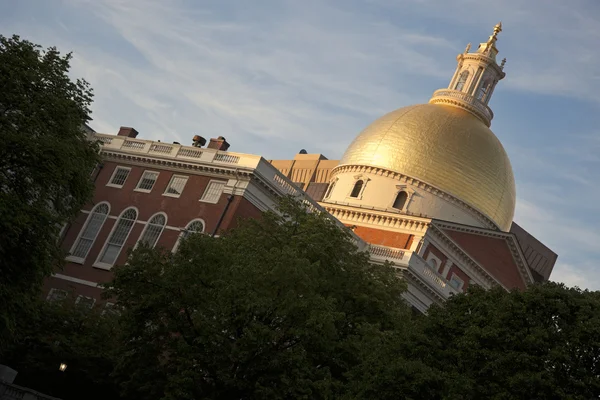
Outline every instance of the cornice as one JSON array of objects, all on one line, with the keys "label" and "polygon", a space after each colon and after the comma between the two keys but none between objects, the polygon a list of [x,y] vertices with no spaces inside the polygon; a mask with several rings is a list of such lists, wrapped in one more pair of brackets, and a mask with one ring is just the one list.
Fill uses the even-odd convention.
[{"label": "cornice", "polygon": [[236,167],[232,168],[214,164],[207,164],[195,162],[182,162],[181,160],[165,159],[155,157],[151,157],[143,154],[117,152],[108,150],[102,150],[101,155],[109,159],[123,160],[138,165],[159,166],[161,167],[185,171],[189,173],[204,173],[217,174],[231,176],[240,175],[248,177],[253,176],[253,169],[245,167]]},{"label": "cornice", "polygon": [[443,199],[468,211],[480,222],[491,229],[498,229],[495,223],[483,213],[461,200],[439,189],[432,185],[412,177],[393,171],[382,168],[362,165],[337,165],[332,171],[330,180],[338,174],[347,172],[354,173],[360,172],[373,174],[394,179],[407,184],[415,186],[420,189],[433,194]]},{"label": "cornice", "polygon": [[384,213],[379,211],[371,210],[350,206],[341,206],[331,203],[326,203],[322,202],[318,204],[333,216],[339,220],[349,221],[358,223],[362,223],[379,227],[383,229],[395,229],[408,231],[414,233],[424,234],[429,226],[430,220],[423,218],[418,219],[413,217],[407,216],[400,214]]}]

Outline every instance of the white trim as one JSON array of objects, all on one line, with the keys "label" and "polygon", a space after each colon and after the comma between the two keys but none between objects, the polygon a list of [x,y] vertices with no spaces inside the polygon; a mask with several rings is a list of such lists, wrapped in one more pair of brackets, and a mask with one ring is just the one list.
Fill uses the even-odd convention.
[{"label": "white trim", "polygon": [[[66,259],[69,261],[77,263],[82,264],[84,263],[85,259],[89,254],[99,235],[99,234],[107,220],[110,215],[111,209],[111,204],[107,201],[103,201],[98,203],[88,212],[88,216],[85,221],[70,249],[69,255]],[[90,221],[90,219],[93,215],[95,210],[103,204],[105,204],[108,206],[108,210],[103,221],[95,235],[87,252],[84,257],[77,257],[72,255],[72,254],[79,242],[84,231],[87,227]]]},{"label": "white trim", "polygon": [[75,304],[78,304],[81,300],[82,299],[90,299],[92,300],[92,304],[88,307],[91,309],[95,305],[96,299],[92,297],[80,295],[78,295],[76,299]]},{"label": "white trim", "polygon": [[59,274],[53,274],[52,277],[72,282],[92,287],[96,288],[98,287],[98,283],[81,279],[65,275]]},{"label": "white trim", "polygon": [[[117,165],[114,170],[106,186],[117,188],[122,188],[127,180],[131,172],[131,167],[129,167],[121,166]],[[112,181],[114,177],[119,169],[124,169],[128,171],[128,173],[125,179],[121,185],[113,184]]]},{"label": "white trim", "polygon": [[[224,188],[226,187],[228,182],[223,180],[215,179],[211,179],[207,185],[199,201],[202,202],[210,204],[217,204],[219,201],[221,197],[224,192]],[[215,182],[223,185],[222,186],[222,187],[216,201],[209,201],[204,199],[205,196],[208,192],[211,186]]]},{"label": "white trim", "polygon": [[[459,277],[456,273],[453,272],[450,278],[451,279],[447,279],[448,284],[455,289],[459,291],[462,291],[463,288],[465,283],[463,279]],[[457,287],[453,286],[451,282],[454,278],[457,282],[458,280],[459,286]]]},{"label": "white trim", "polygon": [[[138,182],[134,191],[139,192],[146,193],[150,193],[153,189],[156,184],[157,181],[160,174],[160,172],[159,171],[149,170],[144,170]],[[151,173],[156,174],[156,177],[150,189],[142,189],[139,187],[146,173]]]},{"label": "white trim", "polygon": [[75,263],[80,264],[84,264],[85,260],[84,258],[75,257],[75,256],[70,255],[65,258],[66,261]]},{"label": "white trim", "polygon": [[51,288],[46,297],[46,301],[52,300],[51,299],[52,297],[55,292],[62,292],[66,294],[66,297],[68,297],[69,293],[68,291],[63,289]]},{"label": "white trim", "polygon": [[183,236],[187,230],[188,227],[193,223],[197,221],[201,222],[203,226],[203,230],[200,232],[195,232],[198,233],[204,233],[206,229],[206,222],[201,218],[197,218],[190,220],[187,225],[183,228],[180,229],[180,233],[172,250],[172,253],[175,253],[177,250],[183,237]]},{"label": "white trim", "polygon": [[[96,260],[92,266],[100,269],[109,270],[113,267],[121,253],[126,244],[127,240],[131,233],[139,216],[139,211],[136,206],[131,206],[126,208],[120,213],[116,223],[113,226],[101,250],[98,254]],[[113,264],[109,264],[105,263],[99,261],[107,247],[108,243],[120,220],[123,214],[133,208],[136,212],[136,218],[128,233],[123,242]]]},{"label": "white trim", "polygon": [[154,214],[146,221],[144,223],[145,226],[140,235],[134,246],[135,250],[138,246],[141,239],[144,235],[148,229],[149,223],[152,219],[158,215],[163,215],[165,218],[165,224],[163,225],[161,230],[156,240],[156,242],[152,247],[155,247],[156,243],[159,241],[162,234],[168,221],[168,216],[165,212],[161,211]]},{"label": "white trim", "polygon": [[[182,194],[189,179],[189,175],[185,175],[173,174],[170,179],[168,184],[165,189],[165,190],[162,195],[168,197],[179,198]],[[171,186],[172,183],[175,178],[185,178],[185,181],[183,185],[179,194],[167,193],[167,192]]]}]

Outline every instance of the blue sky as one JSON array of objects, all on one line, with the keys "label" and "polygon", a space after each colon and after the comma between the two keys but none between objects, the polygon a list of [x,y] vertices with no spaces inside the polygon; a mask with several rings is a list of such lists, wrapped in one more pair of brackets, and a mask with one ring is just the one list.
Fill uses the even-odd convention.
[{"label": "blue sky", "polygon": [[490,103],[495,115],[492,128],[509,153],[516,177],[518,200],[515,220],[560,255],[552,279],[591,289],[600,289],[597,261],[600,256],[600,57],[600,3],[596,0],[360,0],[17,0],[0,0],[0,34],[17,34],[36,43],[74,52],[73,75],[87,79],[95,89],[92,127],[100,132],[115,133],[120,125],[136,127],[142,138],[189,143],[195,133],[208,138],[224,135],[232,145],[232,151],[260,154],[268,158],[290,158],[302,148],[337,159],[355,136],[374,119],[396,108],[427,101],[434,90],[447,86],[456,66],[455,58],[470,41],[474,46],[486,40],[495,24],[501,20],[505,29],[499,36],[500,57],[507,57],[506,77],[498,86]]}]

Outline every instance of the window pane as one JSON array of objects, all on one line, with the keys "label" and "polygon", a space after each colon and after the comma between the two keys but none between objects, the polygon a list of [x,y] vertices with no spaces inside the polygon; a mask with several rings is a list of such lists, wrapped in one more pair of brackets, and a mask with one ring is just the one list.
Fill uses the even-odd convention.
[{"label": "window pane", "polygon": [[78,241],[72,251],[72,255],[76,257],[82,258],[86,257],[106,219],[109,209],[108,204],[101,204],[92,211]]},{"label": "window pane", "polygon": [[145,171],[140,180],[137,188],[142,190],[146,190],[151,191],[157,179],[159,173],[155,172]]},{"label": "window pane", "polygon": [[201,200],[203,201],[215,203],[219,200],[226,182],[218,182],[214,181],[210,182],[203,195]]},{"label": "window pane", "polygon": [[99,261],[103,263],[112,264],[115,262],[126,239],[137,218],[137,212],[133,209],[129,209],[121,216],[117,222],[117,225],[109,238],[105,249]]},{"label": "window pane", "polygon": [[114,174],[110,183],[114,185],[121,186],[123,185],[127,178],[129,174],[130,170],[125,168],[117,167],[117,168]]},{"label": "window pane", "polygon": [[170,183],[165,192],[165,193],[170,194],[177,195],[177,196],[181,195],[188,178],[183,176],[173,176]]},{"label": "window pane", "polygon": [[154,217],[149,221],[140,241],[141,242],[145,243],[151,247],[154,247],[160,236],[166,223],[166,219],[164,216],[159,214]]},{"label": "window pane", "polygon": [[186,229],[188,234],[193,233],[200,233],[204,231],[204,227],[202,222],[200,221],[194,221],[189,225],[187,229]]}]

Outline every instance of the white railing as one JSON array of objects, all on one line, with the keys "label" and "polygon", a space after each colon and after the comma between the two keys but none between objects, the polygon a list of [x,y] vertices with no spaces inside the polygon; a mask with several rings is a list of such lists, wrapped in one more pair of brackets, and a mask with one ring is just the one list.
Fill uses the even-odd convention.
[{"label": "white railing", "polygon": [[447,89],[441,89],[434,92],[432,97],[433,103],[436,97],[454,98],[463,101],[474,108],[484,116],[489,122],[493,119],[493,113],[489,107],[481,101],[473,96],[466,93],[455,90]]},{"label": "white railing", "polygon": [[30,389],[21,387],[10,383],[4,382],[0,380],[0,399],[3,400],[60,400],[60,399],[53,397],[48,396]]},{"label": "white railing", "polygon": [[397,249],[383,246],[373,245],[369,245],[369,251],[372,255],[387,259],[394,260],[401,260],[404,258],[405,252],[404,250]]},{"label": "white railing", "polygon": [[103,148],[107,150],[112,150],[129,151],[133,152],[172,158],[192,159],[199,162],[226,164],[231,164],[237,167],[243,167],[256,168],[260,162],[261,157],[254,155],[219,151],[215,149],[204,148],[202,149],[192,146],[183,146],[179,144],[170,144],[146,140],[129,138],[120,136],[100,134],[96,134],[95,138],[99,140]]},{"label": "white railing", "polygon": [[219,162],[235,164],[239,163],[240,159],[240,157],[239,156],[231,155],[224,153],[217,153],[214,158],[214,162]]},{"label": "white railing", "polygon": [[446,298],[453,294],[457,293],[440,274],[431,267],[427,263],[423,258],[416,253],[413,253],[409,261],[409,270],[414,274],[418,276],[435,288]]},{"label": "white railing", "polygon": [[201,150],[182,147],[178,151],[177,155],[179,156],[198,159],[202,156],[203,152]]},{"label": "white railing", "polygon": [[152,144],[149,151],[152,152],[164,154],[169,154],[173,151],[173,146],[161,144]]}]

